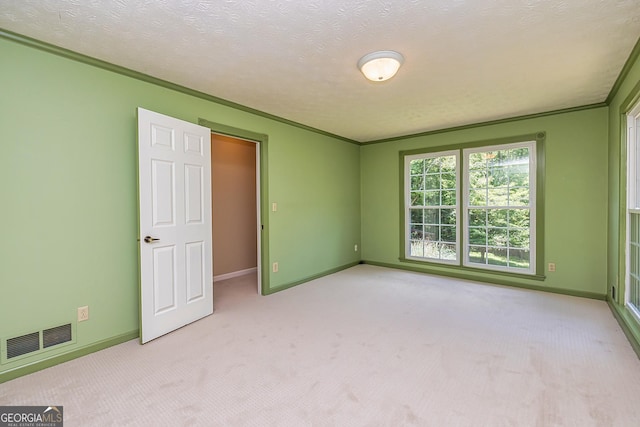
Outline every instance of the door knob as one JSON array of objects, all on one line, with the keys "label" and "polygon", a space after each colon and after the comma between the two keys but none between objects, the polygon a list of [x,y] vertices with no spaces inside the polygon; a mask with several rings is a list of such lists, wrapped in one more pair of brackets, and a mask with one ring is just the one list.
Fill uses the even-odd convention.
[{"label": "door knob", "polygon": [[150,236],[146,236],[144,239],[145,242],[148,243],[152,243],[156,241],[157,241],[161,240],[157,238],[153,238]]}]

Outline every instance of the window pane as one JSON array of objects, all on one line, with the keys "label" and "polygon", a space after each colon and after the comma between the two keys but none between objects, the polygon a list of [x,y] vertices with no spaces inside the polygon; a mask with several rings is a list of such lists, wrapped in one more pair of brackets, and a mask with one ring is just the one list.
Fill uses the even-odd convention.
[{"label": "window pane", "polygon": [[472,263],[482,264],[486,264],[486,246],[469,246],[469,256],[468,261]]},{"label": "window pane", "polygon": [[424,202],[425,206],[439,206],[440,204],[440,191],[429,191],[425,192],[425,200]]},{"label": "window pane", "polygon": [[489,248],[487,252],[487,264],[490,265],[503,266],[507,266],[507,248]]},{"label": "window pane", "polygon": [[413,224],[411,226],[410,233],[411,231],[411,236],[410,236],[412,240],[423,239],[424,234],[423,229],[425,228],[421,225],[417,225]]},{"label": "window pane", "polygon": [[410,243],[410,256],[421,257],[425,256],[424,255],[424,242],[421,240],[412,240]]},{"label": "window pane", "polygon": [[529,229],[515,229],[511,228],[509,231],[509,246],[512,248],[529,248]]},{"label": "window pane", "polygon": [[483,209],[471,209],[468,211],[468,215],[469,226],[485,226],[487,222],[486,215],[487,211]]},{"label": "window pane", "polygon": [[412,191],[411,194],[411,201],[410,205],[413,206],[424,206],[424,192],[418,191]]},{"label": "window pane", "polygon": [[509,180],[508,182],[510,187],[529,187],[529,178],[528,169],[524,168],[518,166],[516,167],[511,167],[509,171]]},{"label": "window pane", "polygon": [[425,168],[424,172],[425,174],[434,173],[439,173],[440,171],[439,159],[440,158],[436,157],[434,158],[424,159]]},{"label": "window pane", "polygon": [[416,160],[412,160],[410,163],[410,174],[413,175],[422,175],[424,171],[424,160],[422,159],[418,159]]},{"label": "window pane", "polygon": [[529,160],[529,148],[527,147],[518,148],[509,150],[510,155],[509,157],[513,164],[517,164],[528,165],[530,161]]},{"label": "window pane", "polygon": [[513,227],[517,227],[529,229],[530,227],[530,209],[509,209],[509,226]]},{"label": "window pane", "polygon": [[485,169],[479,170],[473,170],[469,171],[469,182],[468,184],[470,188],[485,188],[487,185],[487,173]]},{"label": "window pane", "polygon": [[484,158],[482,153],[471,153],[469,156],[468,165],[469,163],[469,168],[470,170],[481,169],[485,169],[486,167],[486,163],[485,158]]},{"label": "window pane", "polygon": [[457,203],[456,195],[456,191],[454,190],[443,190],[441,194],[442,199],[441,200],[441,205],[446,206],[455,206]]},{"label": "window pane", "polygon": [[500,247],[508,245],[508,236],[507,229],[501,228],[492,228],[490,226],[487,230],[487,240],[489,246],[495,246]]},{"label": "window pane", "polygon": [[468,238],[469,240],[469,244],[474,245],[486,245],[487,241],[486,242],[487,236],[487,232],[485,227],[479,228],[481,227],[475,228],[469,228],[469,234]]},{"label": "window pane", "polygon": [[471,190],[469,193],[469,205],[472,206],[486,206],[487,204],[487,199],[486,190],[482,189],[483,190]]},{"label": "window pane", "polygon": [[498,155],[499,152],[495,151],[486,151],[488,152],[480,153],[482,157],[486,162],[488,168],[494,165],[499,164],[501,159]]},{"label": "window pane", "polygon": [[503,188],[489,188],[487,191],[487,205],[492,206],[507,206],[507,187]]},{"label": "window pane", "polygon": [[488,182],[491,187],[506,187],[509,182],[509,178],[506,167],[496,167],[489,170],[489,177]]},{"label": "window pane", "polygon": [[455,243],[456,241],[456,234],[455,227],[451,226],[442,226],[440,229],[441,234],[439,239],[443,242],[448,242]]},{"label": "window pane", "polygon": [[414,224],[422,224],[423,222],[423,209],[412,209],[410,210],[411,216],[411,223]]},{"label": "window pane", "polygon": [[509,206],[529,206],[529,189],[525,187],[521,187],[517,188],[509,188]]},{"label": "window pane", "polygon": [[411,179],[411,190],[423,190],[424,188],[424,178],[421,174],[420,176],[412,176]]},{"label": "window pane", "polygon": [[437,241],[439,237],[439,226],[435,225],[428,225],[424,227],[425,234],[424,232],[424,239],[430,241]]},{"label": "window pane", "polygon": [[451,155],[450,156],[446,156],[440,157],[441,171],[443,175],[447,173],[452,173],[453,176],[455,176],[456,167],[457,167],[456,163],[456,159],[455,156]]},{"label": "window pane", "polygon": [[530,251],[526,249],[509,249],[509,267],[524,269],[528,269],[530,266]]},{"label": "window pane", "polygon": [[455,261],[456,259],[456,244],[454,243],[452,244],[444,243],[441,245],[441,249],[440,254],[442,259]]},{"label": "window pane", "polygon": [[508,225],[509,211],[508,209],[487,209],[488,223],[489,225],[495,227],[505,227]]},{"label": "window pane", "polygon": [[441,185],[443,189],[455,189],[456,187],[456,177],[455,173],[443,173],[441,176]]},{"label": "window pane", "polygon": [[425,189],[428,190],[440,189],[441,186],[440,181],[440,175],[425,175],[424,177]]},{"label": "window pane", "polygon": [[425,209],[424,212],[424,218],[425,224],[433,224],[437,225],[439,223],[438,220],[438,209]]},{"label": "window pane", "polygon": [[440,222],[441,224],[450,225],[456,225],[456,213],[455,209],[441,209],[440,212]]}]

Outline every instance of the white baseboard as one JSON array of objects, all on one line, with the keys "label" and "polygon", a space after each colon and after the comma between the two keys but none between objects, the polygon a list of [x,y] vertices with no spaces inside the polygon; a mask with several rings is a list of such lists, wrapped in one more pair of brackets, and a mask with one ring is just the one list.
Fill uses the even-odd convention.
[{"label": "white baseboard", "polygon": [[233,272],[219,275],[213,277],[213,281],[215,282],[233,278],[254,273],[257,272],[257,267],[253,267],[253,268],[246,269]]}]

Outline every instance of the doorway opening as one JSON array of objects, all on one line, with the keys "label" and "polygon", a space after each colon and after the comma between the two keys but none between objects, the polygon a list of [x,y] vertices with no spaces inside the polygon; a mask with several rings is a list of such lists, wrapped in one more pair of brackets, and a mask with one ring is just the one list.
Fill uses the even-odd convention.
[{"label": "doorway opening", "polygon": [[213,272],[214,282],[245,276],[257,277],[256,289],[260,293],[258,268],[259,258],[259,186],[259,143],[214,132],[211,135],[212,179],[212,221],[213,243]]},{"label": "doorway opening", "polygon": [[[269,198],[267,148],[269,138],[267,135],[214,122],[202,118],[198,120],[198,124],[209,128],[212,132],[211,137],[217,136],[230,138],[245,144],[253,144],[255,151],[255,197],[253,207],[256,219],[254,225],[256,243],[253,248],[256,254],[256,274],[257,280],[256,287],[259,295],[265,295],[269,293],[269,273],[268,269],[269,261],[269,212],[268,208]],[[214,249],[214,262],[217,254]],[[214,278],[217,274],[214,269]]]}]

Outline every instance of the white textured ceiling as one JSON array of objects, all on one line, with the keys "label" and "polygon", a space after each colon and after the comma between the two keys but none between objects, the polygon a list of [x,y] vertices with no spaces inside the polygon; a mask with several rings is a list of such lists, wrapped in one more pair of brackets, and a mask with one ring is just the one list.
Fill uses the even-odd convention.
[{"label": "white textured ceiling", "polygon": [[[640,0],[193,0],[0,0],[0,28],[15,32],[321,130],[358,141],[367,141],[604,102],[640,34]],[[374,50],[397,50],[405,56],[405,62],[395,78],[377,84],[364,79],[355,65],[360,57]]]}]

